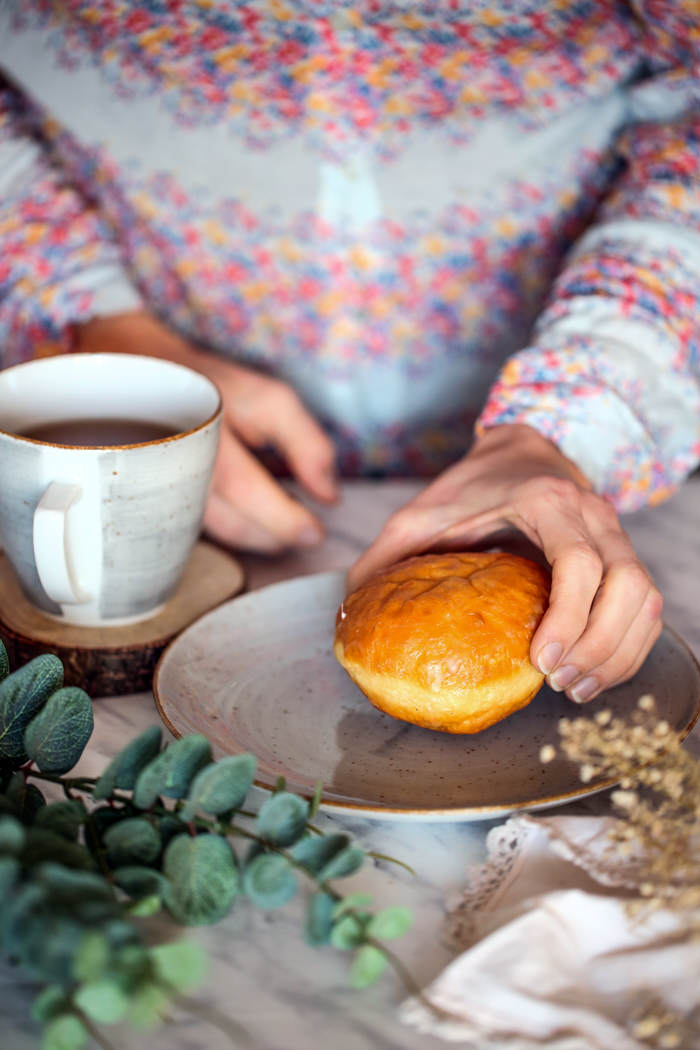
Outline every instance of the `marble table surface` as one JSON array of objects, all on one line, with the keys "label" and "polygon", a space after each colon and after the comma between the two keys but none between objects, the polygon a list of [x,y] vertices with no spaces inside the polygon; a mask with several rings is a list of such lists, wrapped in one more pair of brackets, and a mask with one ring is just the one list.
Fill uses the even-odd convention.
[{"label": "marble table surface", "polygon": [[[192,995],[188,1008],[175,1008],[170,1023],[147,1035],[120,1027],[106,1031],[115,1050],[309,1050],[322,1046],[343,1050],[429,1050],[446,1044],[402,1026],[397,1017],[397,1007],[405,996],[403,985],[391,974],[367,991],[354,991],[347,986],[348,957],[333,948],[310,948],[302,937],[303,903],[301,896],[279,911],[262,912],[239,901],[227,919],[213,927],[185,931],[204,946],[212,962],[206,984]],[[375,860],[342,884],[344,889],[369,891],[376,905],[406,904],[415,914],[414,928],[394,946],[419,983],[428,983],[452,957],[442,938],[448,900],[466,884],[468,868],[484,859],[486,833],[494,823],[400,822],[336,815],[319,815],[322,826],[350,832],[369,850],[399,858],[413,867],[415,875],[387,862]],[[625,525],[665,597],[665,618],[700,655],[700,475],[696,475],[667,503],[626,518]],[[419,490],[413,481],[347,483],[340,504],[321,512],[329,533],[320,548],[273,559],[243,556],[249,590],[306,573],[347,568],[392,512]],[[160,722],[151,695],[101,699],[95,706],[95,732],[79,768],[86,773],[98,773],[112,754],[140,729]],[[10,1050],[38,1050],[37,1028],[27,1017],[32,994],[29,984],[7,967],[0,969],[0,1047]],[[700,754],[700,726],[688,739],[688,746]],[[595,804],[599,809],[607,807],[606,795],[598,795]]]}]

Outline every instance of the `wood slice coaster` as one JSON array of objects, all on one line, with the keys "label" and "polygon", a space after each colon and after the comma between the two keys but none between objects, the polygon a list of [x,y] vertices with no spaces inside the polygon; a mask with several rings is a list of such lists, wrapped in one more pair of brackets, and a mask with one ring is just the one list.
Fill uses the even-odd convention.
[{"label": "wood slice coaster", "polygon": [[180,584],[172,599],[158,615],[135,624],[115,627],[88,627],[61,623],[44,615],[28,602],[5,555],[0,552],[0,635],[7,649],[12,670],[41,653],[52,652],[64,662],[65,685],[79,685],[93,698],[139,692],[150,689],[157,660],[170,640],[202,615],[241,591],[244,584],[244,573],[239,563],[225,551],[201,540],[195,548]]}]

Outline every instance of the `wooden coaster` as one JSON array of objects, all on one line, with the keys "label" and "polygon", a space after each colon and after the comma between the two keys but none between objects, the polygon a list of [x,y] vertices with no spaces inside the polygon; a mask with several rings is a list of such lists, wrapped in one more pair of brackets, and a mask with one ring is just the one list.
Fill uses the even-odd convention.
[{"label": "wooden coaster", "polygon": [[79,685],[93,698],[150,690],[157,659],[170,640],[202,615],[241,591],[244,583],[244,573],[239,563],[223,550],[201,540],[196,546],[177,590],[165,608],[156,616],[132,625],[115,627],[87,627],[61,623],[45,616],[28,602],[5,555],[0,552],[0,635],[6,646],[12,670],[43,652],[55,653],[64,663],[66,685]]}]

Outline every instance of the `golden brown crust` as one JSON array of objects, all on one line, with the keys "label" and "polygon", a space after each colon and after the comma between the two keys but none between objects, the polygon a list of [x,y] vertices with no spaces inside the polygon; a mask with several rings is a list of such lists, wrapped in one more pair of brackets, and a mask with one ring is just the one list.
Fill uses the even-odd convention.
[{"label": "golden brown crust", "polygon": [[334,650],[339,661],[375,706],[398,718],[426,727],[456,733],[478,732],[528,703],[540,688],[544,677],[529,661],[530,642],[546,608],[549,591],[549,576],[542,567],[524,558],[502,553],[468,553],[416,556],[384,570],[346,598],[337,613]]}]

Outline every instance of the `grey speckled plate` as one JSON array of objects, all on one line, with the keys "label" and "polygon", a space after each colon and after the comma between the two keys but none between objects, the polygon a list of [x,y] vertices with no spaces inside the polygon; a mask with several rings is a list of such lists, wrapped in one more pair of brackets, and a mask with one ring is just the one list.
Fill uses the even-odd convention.
[{"label": "grey speckled plate", "polygon": [[[421,729],[396,720],[376,710],[350,680],[331,654],[335,611],[343,595],[343,574],[333,572],[294,579],[238,597],[207,614],[181,634],[162,655],[153,686],[160,715],[176,736],[201,731],[212,741],[217,756],[250,750],[259,758],[257,784],[271,788],[282,774],[291,790],[310,797],[319,778],[324,783],[323,804],[329,808],[394,819],[455,820],[489,819],[519,809],[536,809],[556,805],[610,786],[610,781],[581,785],[575,766],[560,758],[543,767],[538,759],[542,744],[556,743],[558,718],[580,711],[570,701],[544,687],[528,707],[476,736],[457,736]],[[587,714],[608,706],[617,714],[630,713],[642,693],[653,693],[665,718],[685,735],[692,727],[700,710],[700,668],[681,638],[665,629],[645,664],[633,680],[584,707]]]}]

